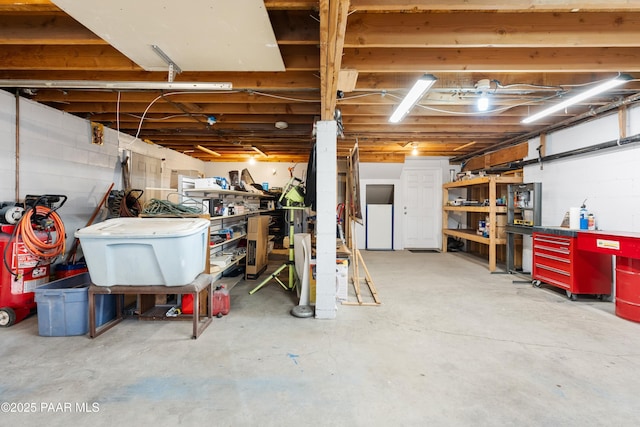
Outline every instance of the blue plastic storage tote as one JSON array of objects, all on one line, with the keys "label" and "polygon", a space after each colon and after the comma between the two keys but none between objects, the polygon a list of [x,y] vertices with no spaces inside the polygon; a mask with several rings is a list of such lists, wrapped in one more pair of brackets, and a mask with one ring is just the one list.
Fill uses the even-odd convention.
[{"label": "blue plastic storage tote", "polygon": [[[90,273],[84,273],[51,282],[35,289],[35,299],[37,306],[38,327],[40,336],[63,336],[86,335],[89,330],[88,307],[88,288],[91,283]],[[115,295],[96,295],[96,325],[100,326],[115,317]]]}]

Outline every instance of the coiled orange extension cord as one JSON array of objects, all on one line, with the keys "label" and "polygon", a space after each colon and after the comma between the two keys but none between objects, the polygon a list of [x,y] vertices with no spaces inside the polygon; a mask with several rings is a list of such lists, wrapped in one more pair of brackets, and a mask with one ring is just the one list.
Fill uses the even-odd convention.
[{"label": "coiled orange extension cord", "polygon": [[[34,208],[26,211],[17,226],[17,234],[22,240],[27,250],[35,256],[44,259],[49,259],[54,258],[65,253],[66,239],[64,224],[56,212],[45,206],[38,205]],[[51,221],[46,227],[46,232],[50,235],[44,241],[39,237],[33,227],[32,220],[34,213]]]}]

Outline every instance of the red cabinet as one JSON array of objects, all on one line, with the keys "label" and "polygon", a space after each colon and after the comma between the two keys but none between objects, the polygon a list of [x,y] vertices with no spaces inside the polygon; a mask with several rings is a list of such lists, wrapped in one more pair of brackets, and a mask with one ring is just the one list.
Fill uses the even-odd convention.
[{"label": "red cabinet", "polygon": [[532,276],[534,281],[543,282],[564,289],[571,299],[575,299],[575,295],[583,294],[604,295],[611,295],[612,262],[610,256],[592,252],[577,250],[577,237],[566,235],[533,232],[533,261]]}]

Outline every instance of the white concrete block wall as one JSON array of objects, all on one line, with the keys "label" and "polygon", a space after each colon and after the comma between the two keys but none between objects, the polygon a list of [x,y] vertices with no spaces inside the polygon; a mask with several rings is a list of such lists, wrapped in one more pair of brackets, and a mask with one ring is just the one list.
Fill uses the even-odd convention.
[{"label": "white concrete block wall", "polygon": [[[161,188],[170,188],[172,170],[196,170],[204,174],[205,166],[205,162],[200,160],[183,154],[179,152],[162,147],[158,145],[147,143],[128,135],[120,134],[118,145],[121,159],[130,151],[161,160],[164,159],[161,177]],[[122,187],[119,166],[118,168],[118,188]],[[177,202],[178,198],[170,197],[171,202]],[[167,194],[163,191],[163,197],[166,198]],[[115,132],[116,137],[119,135]]]},{"label": "white concrete block wall", "polygon": [[0,201],[10,201],[15,199],[15,156],[16,152],[15,147],[15,140],[16,136],[15,131],[15,96],[6,92],[0,91],[0,190]]},{"label": "white concrete block wall", "polygon": [[[526,166],[523,179],[527,182],[542,182],[542,220],[544,225],[559,225],[565,212],[571,207],[579,207],[585,199],[588,210],[594,213],[599,228],[613,230],[640,231],[637,215],[640,211],[640,177],[636,172],[640,159],[640,144],[630,145],[544,163],[542,170],[539,165]],[[617,114],[548,135],[546,151],[548,155],[618,139],[618,123]],[[530,153],[538,153],[534,150],[540,144],[538,139],[530,141]]]},{"label": "white concrete block wall", "polygon": [[[20,125],[19,132],[20,141],[19,156],[19,197],[22,201],[26,195],[59,194],[67,196],[67,201],[58,212],[65,224],[68,247],[74,241],[73,232],[85,225],[93,210],[108,188],[114,177],[114,166],[117,162],[118,154],[117,140],[111,135],[105,134],[105,143],[100,146],[91,143],[90,122],[25,99],[21,99],[19,110]],[[0,153],[4,167],[9,167],[5,175],[10,176],[11,188],[2,184],[0,200],[15,202],[15,96],[2,92],[0,96],[2,100],[1,108],[3,113],[2,139],[8,141]]]},{"label": "white concrete block wall", "polygon": [[[640,161],[640,144],[635,143],[620,147],[544,163],[542,170],[538,164],[524,167],[524,182],[542,182],[542,225],[559,226],[569,207],[579,207],[586,198],[587,209],[595,215],[597,228],[605,230],[629,231],[640,232],[640,175],[636,172]],[[554,154],[618,139],[619,133],[617,113],[550,134],[546,137],[546,155]],[[640,107],[628,110],[628,136],[640,133]],[[529,239],[526,239],[523,262],[525,269],[530,268],[532,252]],[[529,158],[538,158],[536,149],[541,141],[537,138],[529,141]]]},{"label": "white concrete block wall", "polygon": [[[166,186],[170,184],[170,169],[203,169],[203,162],[174,151],[151,145],[122,134],[106,128],[103,145],[92,145],[90,122],[77,117],[29,100],[21,99],[19,111],[20,121],[19,135],[20,139],[19,192],[20,202],[26,195],[55,194],[67,195],[68,200],[59,211],[67,232],[68,248],[74,240],[74,231],[85,226],[91,215],[111,184],[118,190],[122,187],[120,156],[122,150],[130,150],[167,159]],[[0,201],[15,201],[15,179],[16,171],[15,128],[16,120],[15,95],[0,90],[0,197]]]}]

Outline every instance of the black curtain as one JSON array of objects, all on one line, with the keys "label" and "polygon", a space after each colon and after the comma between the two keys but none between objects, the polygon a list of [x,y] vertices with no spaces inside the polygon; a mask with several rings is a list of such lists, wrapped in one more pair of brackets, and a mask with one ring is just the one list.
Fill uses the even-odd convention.
[{"label": "black curtain", "polygon": [[305,198],[304,200],[305,206],[310,207],[314,212],[316,209],[316,143],[314,143],[310,153],[307,167],[305,185]]}]

